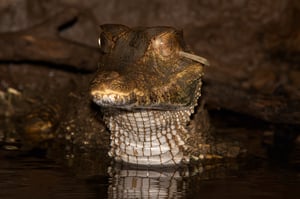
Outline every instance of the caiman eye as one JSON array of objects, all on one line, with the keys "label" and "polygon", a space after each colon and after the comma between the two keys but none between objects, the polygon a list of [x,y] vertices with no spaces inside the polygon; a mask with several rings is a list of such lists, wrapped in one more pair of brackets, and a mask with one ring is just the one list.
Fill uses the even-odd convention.
[{"label": "caiman eye", "polygon": [[109,53],[113,45],[113,43],[112,39],[111,39],[106,35],[103,33],[101,33],[100,37],[98,39],[98,44],[100,48],[103,51],[101,52],[108,53]]},{"label": "caiman eye", "polygon": [[167,34],[163,34],[157,37],[152,41],[152,45],[154,49],[155,49],[157,53],[165,57],[172,55],[174,52],[178,50],[178,43],[174,37],[173,35],[166,33]]}]

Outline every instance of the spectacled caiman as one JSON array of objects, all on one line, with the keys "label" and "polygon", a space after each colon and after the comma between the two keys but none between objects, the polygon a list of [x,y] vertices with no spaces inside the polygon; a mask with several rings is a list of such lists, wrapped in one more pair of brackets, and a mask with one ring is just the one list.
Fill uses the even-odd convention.
[{"label": "spectacled caiman", "polygon": [[[208,115],[205,109],[201,97],[202,78],[204,74],[203,69],[209,63],[205,58],[195,55],[184,42],[182,32],[171,27],[142,27],[130,28],[124,25],[112,24],[106,24],[101,26],[102,31],[99,40],[99,44],[103,55],[99,67],[90,84],[89,92],[84,90],[80,93],[84,96],[70,102],[72,108],[64,110],[63,106],[54,106],[41,109],[28,115],[25,120],[23,128],[26,136],[33,140],[43,140],[54,136],[42,136],[48,129],[58,128],[60,132],[72,135],[75,141],[79,137],[92,137],[93,142],[92,146],[96,146],[107,133],[104,126],[99,125],[97,109],[102,113],[103,120],[110,132],[110,148],[109,155],[117,161],[138,165],[170,166],[189,162],[193,160],[199,161],[217,159],[234,158],[245,152],[238,143],[226,141],[215,137],[211,129]],[[85,128],[86,136],[79,133],[73,135],[74,129]],[[57,112],[63,113],[62,117],[56,117]],[[87,116],[83,114],[88,110],[92,113]],[[93,100],[92,106],[88,105]],[[61,133],[53,137],[59,137]]]},{"label": "spectacled caiman", "polygon": [[[191,116],[194,112],[201,94],[203,71],[203,66],[208,65],[207,60],[190,52],[184,41],[182,32],[170,27],[131,28],[121,25],[101,25],[102,32],[98,42],[104,54],[104,59],[101,63],[98,71],[91,84],[90,93],[94,102],[101,107],[104,116],[104,120],[111,132],[111,148],[109,155],[119,161],[141,165],[176,165],[182,162],[189,162],[190,157],[203,159],[212,158],[233,157],[239,154],[239,147],[228,146],[224,143],[216,143],[210,134],[206,129],[200,129],[196,132],[191,132],[189,125]],[[199,112],[204,111],[200,108]]]}]

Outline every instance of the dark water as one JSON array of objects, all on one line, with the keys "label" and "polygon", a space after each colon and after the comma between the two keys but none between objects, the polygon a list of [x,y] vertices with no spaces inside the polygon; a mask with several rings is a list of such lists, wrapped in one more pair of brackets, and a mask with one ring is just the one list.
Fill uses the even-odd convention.
[{"label": "dark water", "polygon": [[74,175],[66,168],[52,161],[43,158],[22,156],[9,154],[6,153],[1,155],[0,176],[0,198],[41,198],[45,199],[62,198],[68,199],[69,198],[102,198],[106,196],[108,180],[105,180],[103,184],[99,183],[91,184],[84,179],[81,179]]},{"label": "dark water", "polygon": [[33,198],[31,199],[40,198],[47,199],[60,198],[64,199],[73,198],[240,198],[299,198],[300,194],[300,169],[296,166],[300,164],[287,164],[276,161],[264,160],[248,160],[237,166],[221,166],[214,168],[206,167],[203,172],[201,166],[193,169],[189,168],[183,168],[175,170],[170,169],[156,170],[128,168],[113,166],[98,169],[90,165],[84,165],[80,171],[71,168],[65,164],[58,163],[42,157],[38,157],[13,151],[0,151],[0,198]]},{"label": "dark water", "polygon": [[[42,199],[111,198],[218,198],[243,199],[248,198],[279,199],[300,198],[300,143],[299,128],[288,126],[271,128],[273,133],[261,123],[257,123],[258,127],[254,127],[252,120],[251,125],[242,123],[239,116],[237,123],[233,123],[233,132],[239,136],[239,140],[244,140],[248,145],[250,156],[242,160],[217,164],[193,165],[176,169],[172,168],[157,169],[153,168],[135,168],[111,164],[111,160],[107,156],[107,151],[99,149],[88,152],[74,149],[61,151],[61,146],[58,150],[46,151],[32,151],[4,150],[0,143],[0,186],[0,199],[23,199],[27,198],[36,199]],[[225,121],[226,128],[230,129],[229,122]],[[219,127],[225,127],[221,124],[214,124]],[[226,130],[227,136],[230,131]]]}]

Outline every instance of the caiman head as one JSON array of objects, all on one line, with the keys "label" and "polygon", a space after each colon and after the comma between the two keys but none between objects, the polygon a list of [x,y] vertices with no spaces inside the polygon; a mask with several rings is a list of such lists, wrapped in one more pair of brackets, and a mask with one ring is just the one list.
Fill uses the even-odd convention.
[{"label": "caiman head", "polygon": [[203,75],[203,65],[209,65],[206,60],[189,52],[183,40],[182,32],[170,27],[131,28],[121,25],[110,25],[101,25],[102,32],[99,39],[99,44],[103,53],[103,57],[96,75],[92,81],[90,93],[94,102],[101,107],[104,120],[111,132],[111,148],[109,155],[123,162],[141,165],[176,165],[185,160],[186,142],[188,138],[187,124],[200,96],[201,84],[201,79]]},{"label": "caiman head", "polygon": [[195,105],[197,99],[200,95],[201,79],[203,72],[203,65],[209,65],[205,58],[190,53],[183,40],[182,32],[170,27],[153,27],[147,28],[139,27],[131,29],[123,25],[109,24],[101,26],[102,32],[99,39],[99,44],[103,53],[103,59],[100,64],[97,74],[91,84],[91,89],[90,93],[95,103],[103,107],[111,107],[125,109],[179,109]]}]

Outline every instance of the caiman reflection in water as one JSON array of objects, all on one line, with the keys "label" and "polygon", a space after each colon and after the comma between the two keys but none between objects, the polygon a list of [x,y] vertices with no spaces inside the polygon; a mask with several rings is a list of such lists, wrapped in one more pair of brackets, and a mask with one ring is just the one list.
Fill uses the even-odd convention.
[{"label": "caiman reflection in water", "polygon": [[156,169],[150,168],[138,169],[127,167],[114,166],[109,168],[109,173],[111,177],[109,183],[108,194],[109,198],[180,198],[184,197],[187,185],[183,178],[188,176],[184,168],[162,168]]}]

